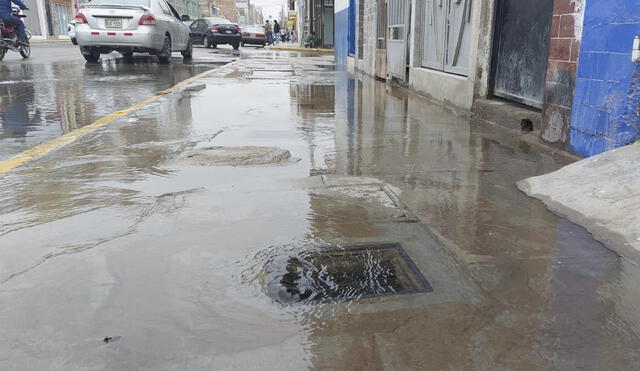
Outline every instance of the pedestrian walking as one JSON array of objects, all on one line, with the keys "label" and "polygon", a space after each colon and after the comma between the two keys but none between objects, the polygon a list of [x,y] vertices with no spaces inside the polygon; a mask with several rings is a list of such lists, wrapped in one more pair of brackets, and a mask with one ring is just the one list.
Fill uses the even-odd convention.
[{"label": "pedestrian walking", "polygon": [[281,28],[277,20],[274,20],[273,31],[275,40],[275,44],[279,44],[281,40]]},{"label": "pedestrian walking", "polygon": [[269,20],[267,20],[264,27],[265,29],[266,39],[266,43],[269,45],[273,44],[273,40],[274,38],[272,25],[270,24]]}]

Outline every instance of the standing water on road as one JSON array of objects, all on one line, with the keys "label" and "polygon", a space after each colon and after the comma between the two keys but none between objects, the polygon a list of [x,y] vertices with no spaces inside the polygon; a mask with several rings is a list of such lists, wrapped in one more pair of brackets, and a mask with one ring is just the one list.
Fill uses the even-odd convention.
[{"label": "standing water on road", "polygon": [[222,61],[198,61],[184,64],[179,58],[168,65],[159,65],[153,57],[136,57],[133,62],[127,62],[122,58],[111,56],[104,56],[100,64],[86,64],[76,48],[68,48],[72,57],[62,60],[40,60],[36,48],[41,47],[37,43],[34,47],[34,58],[26,62],[16,63],[0,63],[0,161],[5,160],[18,153],[40,143],[84,126],[108,114],[128,107],[183,80],[221,65]]},{"label": "standing water on road", "polygon": [[[123,119],[0,178],[0,369],[285,370],[317,369],[412,370],[524,370],[635,369],[640,361],[640,269],[606,249],[582,228],[555,215],[516,189],[515,181],[554,170],[566,162],[490,127],[471,122],[402,89],[333,69],[330,57],[261,51],[202,80],[206,89],[171,94]],[[110,63],[101,64],[83,98],[97,102],[105,93],[99,83]],[[246,149],[277,148],[283,161],[247,161]],[[289,73],[264,78],[284,69]]]}]

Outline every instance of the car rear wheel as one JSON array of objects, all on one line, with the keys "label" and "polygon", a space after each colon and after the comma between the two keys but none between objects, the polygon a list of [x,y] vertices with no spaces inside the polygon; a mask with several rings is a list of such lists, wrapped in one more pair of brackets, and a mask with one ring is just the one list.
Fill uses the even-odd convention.
[{"label": "car rear wheel", "polygon": [[20,55],[24,58],[26,59],[30,57],[30,53],[31,51],[29,42],[27,40],[26,45],[22,45],[20,48]]},{"label": "car rear wheel", "polygon": [[213,42],[211,44],[211,48],[216,49],[217,49],[217,43]]},{"label": "car rear wheel", "polygon": [[6,54],[7,49],[3,48],[0,47],[0,60],[1,62],[4,58]]},{"label": "car rear wheel", "polygon": [[98,48],[94,47],[81,47],[81,52],[86,61],[91,63],[95,63],[99,60],[100,56],[100,53]]},{"label": "car rear wheel", "polygon": [[211,43],[208,37],[209,36],[205,36],[203,40],[203,44],[205,48],[209,48],[211,47]]},{"label": "car rear wheel", "polygon": [[164,45],[163,49],[157,54],[160,63],[164,64],[169,63],[171,56],[172,52],[171,51],[171,40],[169,36],[167,36],[169,35],[165,36]]},{"label": "car rear wheel", "polygon": [[241,42],[241,46],[244,47],[245,45],[245,43],[243,42]]},{"label": "car rear wheel", "polygon": [[241,43],[237,42],[233,44],[232,45],[232,46],[234,50],[238,50],[240,46],[240,44]]},{"label": "car rear wheel", "polygon": [[189,41],[186,49],[183,51],[182,52],[183,59],[188,60],[192,58],[193,54],[193,47],[191,41]]}]

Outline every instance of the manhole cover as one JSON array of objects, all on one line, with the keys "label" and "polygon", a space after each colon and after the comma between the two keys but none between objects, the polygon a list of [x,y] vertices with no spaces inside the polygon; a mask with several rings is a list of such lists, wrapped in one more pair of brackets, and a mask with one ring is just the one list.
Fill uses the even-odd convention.
[{"label": "manhole cover", "polygon": [[399,243],[361,246],[354,246],[341,249],[332,249],[322,250],[274,259],[268,268],[266,291],[272,298],[281,303],[340,301],[391,295],[431,292],[432,288],[403,249]]}]

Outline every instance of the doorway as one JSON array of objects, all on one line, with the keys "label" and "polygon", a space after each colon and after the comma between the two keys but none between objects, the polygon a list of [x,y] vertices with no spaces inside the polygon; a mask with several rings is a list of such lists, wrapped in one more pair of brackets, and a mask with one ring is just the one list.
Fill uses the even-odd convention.
[{"label": "doorway", "polygon": [[375,76],[382,79],[386,79],[387,74],[386,63],[387,54],[386,51],[386,43],[387,39],[386,35],[387,29],[387,5],[386,0],[379,0],[377,3],[377,26],[376,45],[375,68]]},{"label": "doorway", "polygon": [[402,81],[406,81],[407,77],[408,53],[408,42],[410,15],[410,0],[388,0],[387,5],[387,43],[386,47],[387,53],[387,72],[390,77],[394,77]]},{"label": "doorway", "polygon": [[492,91],[493,95],[515,102],[537,108],[542,108],[543,104],[544,91],[552,17],[554,4],[554,0],[499,0],[497,10],[492,81]]}]

